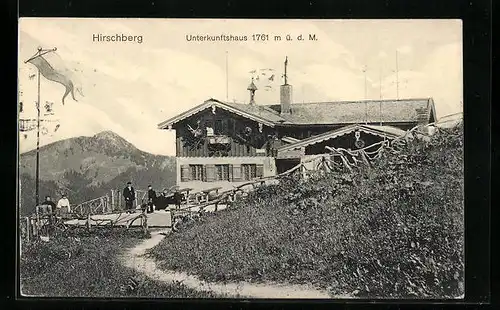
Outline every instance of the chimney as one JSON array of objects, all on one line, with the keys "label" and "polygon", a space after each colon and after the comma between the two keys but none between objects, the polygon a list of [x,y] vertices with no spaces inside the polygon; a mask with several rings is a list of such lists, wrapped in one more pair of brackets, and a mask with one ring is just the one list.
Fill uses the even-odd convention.
[{"label": "chimney", "polygon": [[254,96],[255,98],[255,92],[257,89],[256,85],[254,83],[254,79],[252,76],[252,80],[250,84],[247,89],[248,90],[250,91],[250,105],[254,105],[255,103]]},{"label": "chimney", "polygon": [[281,114],[287,114],[291,113],[292,93],[292,86],[287,83],[287,70],[288,58],[286,57],[284,64],[284,84],[280,86],[280,96]]}]

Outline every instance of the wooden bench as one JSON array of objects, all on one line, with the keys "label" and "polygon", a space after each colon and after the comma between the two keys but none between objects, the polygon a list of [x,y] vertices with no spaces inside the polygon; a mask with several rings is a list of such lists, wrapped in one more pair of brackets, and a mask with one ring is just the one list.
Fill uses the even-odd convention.
[{"label": "wooden bench", "polygon": [[222,187],[216,187],[214,188],[206,189],[201,191],[201,198],[203,202],[208,202],[210,199],[210,193],[215,192],[216,195],[218,195],[220,189],[221,191]]}]

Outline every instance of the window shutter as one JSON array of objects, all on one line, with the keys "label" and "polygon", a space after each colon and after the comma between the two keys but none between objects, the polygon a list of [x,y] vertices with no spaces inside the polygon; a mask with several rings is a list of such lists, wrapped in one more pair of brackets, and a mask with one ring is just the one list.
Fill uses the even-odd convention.
[{"label": "window shutter", "polygon": [[229,167],[228,175],[229,173],[229,181],[233,181],[233,165],[231,164],[227,166]]},{"label": "window shutter", "polygon": [[189,181],[190,179],[190,169],[189,165],[181,165],[181,181],[184,182]]},{"label": "window shutter", "polygon": [[202,181],[206,182],[207,180],[207,170],[205,165],[203,165],[202,168]]},{"label": "window shutter", "polygon": [[206,180],[207,182],[211,182],[215,181],[216,178],[215,177],[216,172],[215,165],[207,165],[205,166],[206,170]]},{"label": "window shutter", "polygon": [[241,165],[232,165],[232,180],[236,182],[242,180],[242,170]]},{"label": "window shutter", "polygon": [[256,177],[258,178],[262,178],[264,175],[264,165],[260,164],[257,164],[256,167]]}]

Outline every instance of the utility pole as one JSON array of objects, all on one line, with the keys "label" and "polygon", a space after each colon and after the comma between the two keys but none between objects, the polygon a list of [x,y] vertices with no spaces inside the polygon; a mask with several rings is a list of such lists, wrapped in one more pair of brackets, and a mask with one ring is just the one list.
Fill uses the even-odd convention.
[{"label": "utility pole", "polygon": [[382,70],[380,66],[379,71],[379,101],[379,110],[380,126],[382,126],[382,84],[381,80],[382,74],[381,75]]},{"label": "utility pole", "polygon": [[228,86],[229,82],[228,81],[228,51],[226,51],[226,102],[228,102]]},{"label": "utility pole", "polygon": [[362,71],[364,74],[364,89],[365,107],[365,124],[367,124],[368,115],[368,111],[367,94],[367,78],[366,74],[367,70],[367,66],[365,65]]},{"label": "utility pole", "polygon": [[398,59],[398,52],[396,49],[396,88],[397,96],[397,100],[399,100],[399,76]]},{"label": "utility pole", "polygon": [[383,69],[379,68],[379,99],[382,100],[382,84],[381,80],[382,76],[382,70]]},{"label": "utility pole", "polygon": [[365,65],[362,71],[364,74],[364,98],[367,99],[367,76],[366,74],[367,70],[367,66]]}]

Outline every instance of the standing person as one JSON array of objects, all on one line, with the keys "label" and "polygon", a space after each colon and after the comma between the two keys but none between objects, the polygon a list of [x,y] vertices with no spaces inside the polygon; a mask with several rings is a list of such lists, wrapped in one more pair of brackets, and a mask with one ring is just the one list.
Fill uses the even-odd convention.
[{"label": "standing person", "polygon": [[156,194],[155,190],[152,189],[152,185],[149,185],[148,188],[148,211],[146,212],[150,213],[154,212],[154,205],[156,201]]},{"label": "standing person", "polygon": [[[41,204],[41,212],[43,216],[48,215],[48,218],[49,224],[53,224],[54,222],[54,218],[56,211],[56,205],[52,200],[49,194],[45,197],[45,201]],[[48,231],[45,232],[48,233]]]},{"label": "standing person", "polygon": [[180,209],[181,202],[182,198],[182,196],[178,189],[176,189],[174,194],[174,198],[175,204],[177,209]]},{"label": "standing person", "polygon": [[131,182],[127,182],[127,187],[124,188],[123,192],[123,196],[125,199],[126,212],[129,213],[133,213],[134,208],[133,205],[134,202],[136,197],[135,196],[135,191],[133,187]]},{"label": "standing person", "polygon": [[64,194],[63,193],[60,199],[59,198],[56,208],[58,216],[59,215],[65,215],[70,213],[71,211],[70,207],[70,203],[66,195]]}]

